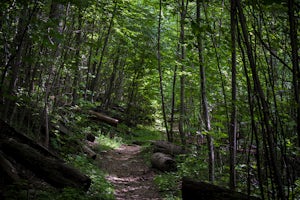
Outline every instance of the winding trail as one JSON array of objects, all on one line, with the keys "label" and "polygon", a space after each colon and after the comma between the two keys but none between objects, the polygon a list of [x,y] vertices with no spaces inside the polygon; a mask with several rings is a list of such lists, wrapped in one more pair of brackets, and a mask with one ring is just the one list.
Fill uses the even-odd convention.
[{"label": "winding trail", "polygon": [[100,167],[108,173],[107,180],[114,185],[115,189],[115,196],[117,200],[144,200],[148,199],[155,200],[163,200],[159,195],[158,189],[155,186],[153,182],[154,173],[145,163],[141,155],[141,146],[135,145],[123,145],[117,149],[104,152],[101,153],[101,162]]}]

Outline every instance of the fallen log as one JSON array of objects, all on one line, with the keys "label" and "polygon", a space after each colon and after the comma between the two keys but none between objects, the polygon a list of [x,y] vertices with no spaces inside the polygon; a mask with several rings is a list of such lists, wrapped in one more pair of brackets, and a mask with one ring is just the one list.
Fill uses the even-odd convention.
[{"label": "fallen log", "polygon": [[60,122],[57,122],[57,124],[51,124],[52,128],[53,128],[59,131],[64,134],[69,136],[73,136],[75,134],[71,131],[64,125]]},{"label": "fallen log", "polygon": [[10,183],[17,182],[20,178],[16,169],[13,165],[5,156],[1,150],[0,153],[0,165],[1,179],[0,183]]},{"label": "fallen log", "polygon": [[[97,154],[91,149],[86,145],[81,142],[82,141],[77,140],[76,142],[81,148],[82,146],[82,151],[89,157],[95,160],[97,156]],[[56,125],[52,125],[53,127],[54,128],[61,132],[61,133],[65,134],[69,136],[73,136],[74,134],[73,132],[69,130],[66,126],[60,123],[59,123],[55,126]],[[88,138],[90,142],[92,139],[93,141],[95,140],[95,136],[91,135],[93,134],[88,134],[87,136],[87,140]]]},{"label": "fallen log", "polygon": [[183,178],[182,183],[182,199],[185,200],[259,200],[259,198],[254,197],[250,196],[224,188],[211,184],[205,182],[201,182],[190,180],[192,179]]},{"label": "fallen log", "polygon": [[41,178],[53,186],[59,188],[72,187],[82,189],[87,191],[91,183],[91,179],[74,168],[57,159],[45,156],[33,148],[26,144],[21,143],[12,138],[2,140],[0,145],[2,152],[10,156],[15,160],[36,174],[40,178]]},{"label": "fallen log", "polygon": [[155,152],[159,152],[172,155],[172,156],[182,154],[186,153],[185,152],[185,150],[180,146],[179,146],[167,141],[157,140],[159,141],[153,141],[152,143],[153,147],[153,151]]},{"label": "fallen log", "polygon": [[115,119],[102,113],[96,112],[92,110],[89,110],[89,113],[94,116],[101,121],[113,126],[117,126],[117,125],[119,121],[118,119]]},{"label": "fallen log", "polygon": [[7,123],[0,119],[0,140],[3,138],[13,138],[17,140],[18,142],[26,144],[33,148],[37,151],[45,156],[50,157],[61,160],[62,161],[56,154],[50,151],[46,148],[43,146],[39,144],[27,136],[17,131],[13,128],[7,124]]},{"label": "fallen log", "polygon": [[88,156],[89,157],[93,159],[94,161],[96,159],[97,155],[91,148],[86,145],[83,145],[82,148],[83,152],[87,154]]},{"label": "fallen log", "polygon": [[175,171],[176,169],[176,163],[174,159],[170,156],[166,154],[158,152],[157,152],[153,154],[151,158],[151,163],[153,167],[162,171]]}]

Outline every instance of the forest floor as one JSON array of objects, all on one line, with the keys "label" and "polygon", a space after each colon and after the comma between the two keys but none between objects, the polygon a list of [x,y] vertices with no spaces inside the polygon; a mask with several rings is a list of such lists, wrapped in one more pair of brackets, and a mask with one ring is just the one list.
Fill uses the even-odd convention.
[{"label": "forest floor", "polygon": [[142,147],[138,145],[123,145],[116,149],[101,152],[101,156],[100,167],[109,174],[105,178],[114,186],[115,190],[115,196],[117,200],[123,200],[127,199],[136,200],[144,200],[148,199],[155,200],[161,200],[159,192],[153,181],[155,173],[146,163],[142,155]]}]

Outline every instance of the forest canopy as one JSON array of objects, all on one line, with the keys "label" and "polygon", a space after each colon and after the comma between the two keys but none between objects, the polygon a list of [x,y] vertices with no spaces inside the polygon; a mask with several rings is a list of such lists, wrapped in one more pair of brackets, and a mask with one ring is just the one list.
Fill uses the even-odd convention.
[{"label": "forest canopy", "polygon": [[300,3],[296,0],[214,0],[210,1],[198,0],[178,0],[174,1],[154,0],[69,0],[36,0],[26,1],[7,0],[0,2],[0,117],[6,122],[32,135],[47,148],[51,145],[51,125],[60,120],[65,108],[81,108],[87,105],[102,110],[114,110],[123,111],[122,121],[131,127],[139,124],[158,125],[165,135],[166,140],[192,149],[200,155],[199,151],[205,154],[206,170],[205,179],[211,182],[223,183],[233,189],[241,188],[250,194],[255,193],[263,199],[290,199],[299,197],[300,185],[299,173],[300,165],[300,96],[299,31]]}]

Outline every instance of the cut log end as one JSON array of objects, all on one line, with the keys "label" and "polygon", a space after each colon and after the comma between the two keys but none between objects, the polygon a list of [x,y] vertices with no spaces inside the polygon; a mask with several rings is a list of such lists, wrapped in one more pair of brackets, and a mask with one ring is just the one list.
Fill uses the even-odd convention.
[{"label": "cut log end", "polygon": [[153,147],[153,151],[155,152],[159,152],[172,155],[177,155],[186,153],[184,149],[182,147],[167,141],[157,140],[159,141],[153,141],[152,143]]},{"label": "cut log end", "polygon": [[153,167],[162,171],[175,171],[176,169],[176,163],[174,159],[170,156],[166,154],[158,152],[153,154],[151,159],[151,163]]}]

